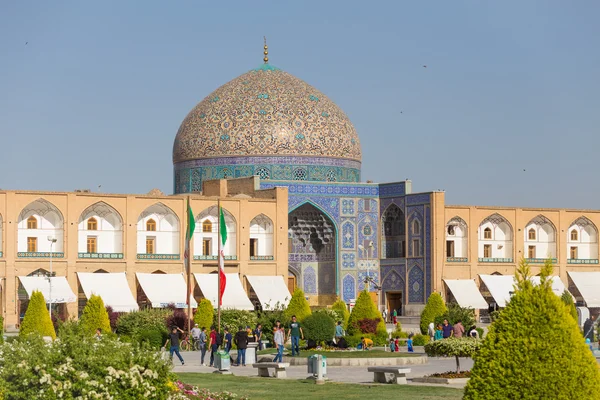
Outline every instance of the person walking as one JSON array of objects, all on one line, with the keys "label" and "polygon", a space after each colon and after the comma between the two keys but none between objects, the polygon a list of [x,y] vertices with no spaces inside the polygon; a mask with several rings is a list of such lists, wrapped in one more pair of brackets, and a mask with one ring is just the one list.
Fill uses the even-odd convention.
[{"label": "person walking", "polygon": [[335,339],[337,345],[344,336],[344,330],[342,325],[342,321],[338,321],[336,326],[335,329]]},{"label": "person walking", "polygon": [[240,366],[240,364],[245,367],[245,359],[246,351],[248,344],[248,335],[247,331],[245,331],[243,326],[240,326],[238,331],[235,336],[234,339],[237,349],[237,353],[236,366]]},{"label": "person walking", "polygon": [[179,359],[182,365],[184,365],[184,360],[181,355],[179,350],[180,342],[179,332],[183,333],[183,330],[182,330],[176,326],[173,326],[170,333],[164,345],[165,349],[170,340],[170,346],[169,350],[171,360],[173,357],[174,352]]},{"label": "person walking", "polygon": [[465,332],[465,330],[462,324],[461,320],[458,320],[453,327],[453,336],[459,338],[461,338]]},{"label": "person walking", "polygon": [[199,351],[201,352],[201,364],[202,366],[206,366],[205,361],[206,348],[207,344],[206,342],[207,340],[206,327],[202,327],[201,330],[199,337],[198,344]]},{"label": "person walking", "polygon": [[299,344],[300,336],[303,340],[304,338],[303,332],[300,324],[297,320],[297,316],[293,315],[289,330],[288,331],[288,335],[291,339],[292,351],[292,358],[295,354],[299,355]]},{"label": "person walking", "polygon": [[228,328],[224,328],[224,348],[225,352],[229,353],[232,347],[232,335],[229,330]]},{"label": "person walking", "polygon": [[284,362],[282,361],[285,339],[285,333],[284,329],[280,326],[280,322],[278,320],[274,329],[274,343],[277,348],[277,353],[273,361],[274,362]]},{"label": "person walking", "polygon": [[209,336],[209,346],[208,346],[210,350],[210,362],[209,366],[213,368],[214,364],[215,356],[218,350],[218,348],[221,343],[220,339],[220,335],[216,332],[216,328],[213,324],[213,326],[211,326],[211,330]]},{"label": "person walking", "polygon": [[451,337],[453,334],[453,329],[452,325],[450,325],[447,319],[444,319],[442,328],[443,336],[444,339]]},{"label": "person walking", "polygon": [[199,340],[200,335],[201,331],[199,328],[197,322],[191,330],[192,344],[193,342],[194,347],[198,348]]},{"label": "person walking", "polygon": [[395,308],[393,311],[393,324],[396,325],[397,323],[397,311]]},{"label": "person walking", "polygon": [[262,326],[259,322],[256,327],[254,333],[255,338],[258,343],[258,350],[263,350],[262,339]]}]

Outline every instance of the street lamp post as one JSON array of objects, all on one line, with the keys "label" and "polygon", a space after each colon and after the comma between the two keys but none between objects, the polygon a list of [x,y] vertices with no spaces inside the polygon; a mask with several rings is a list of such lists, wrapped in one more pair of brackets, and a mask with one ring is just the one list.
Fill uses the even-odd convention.
[{"label": "street lamp post", "polygon": [[53,249],[53,244],[57,242],[57,238],[50,236],[46,237],[50,243],[50,275],[48,279],[49,283],[49,313],[51,321],[52,319],[52,281],[51,279],[53,275],[52,259]]}]

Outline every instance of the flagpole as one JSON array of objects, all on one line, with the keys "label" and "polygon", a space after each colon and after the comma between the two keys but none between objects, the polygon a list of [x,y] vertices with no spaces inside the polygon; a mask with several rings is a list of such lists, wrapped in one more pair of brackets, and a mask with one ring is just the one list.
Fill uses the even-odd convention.
[{"label": "flagpole", "polygon": [[218,244],[218,269],[217,276],[218,274],[217,291],[217,320],[218,326],[217,324],[218,333],[222,332],[221,331],[221,296],[220,292],[221,284],[221,275],[220,271],[221,265],[220,267],[221,261],[221,246],[222,246],[221,242],[220,221],[221,206],[220,205],[220,198],[218,198],[217,203],[218,208],[217,211],[217,218],[218,224],[217,222],[218,230],[217,238]]},{"label": "flagpole", "polygon": [[[190,235],[194,233],[189,231],[186,235],[187,255],[185,262],[186,262],[187,276],[187,301],[188,305],[187,320],[187,333],[191,332],[191,287],[191,260],[190,262],[192,256],[191,251]],[[190,196],[188,196],[188,206],[186,210],[186,214],[190,213],[189,212],[190,206]],[[190,225],[188,220],[188,224],[187,230],[190,231]]]}]

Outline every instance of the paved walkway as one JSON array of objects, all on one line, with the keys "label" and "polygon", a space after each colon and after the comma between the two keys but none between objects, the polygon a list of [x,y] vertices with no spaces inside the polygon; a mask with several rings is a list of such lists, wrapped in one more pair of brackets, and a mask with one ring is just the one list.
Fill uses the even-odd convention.
[{"label": "paved walkway", "polygon": [[[373,383],[373,373],[369,373],[366,367],[327,367],[327,376],[331,381],[349,383]],[[434,373],[453,371],[456,367],[454,358],[429,358],[428,363],[421,365],[410,365],[405,368],[411,368],[411,373],[406,376],[409,378],[409,384],[418,384],[410,382],[410,378],[416,377],[420,377]],[[200,356],[199,352],[182,352],[186,364],[182,367],[175,357],[174,364],[174,372],[180,373],[184,372],[205,373],[211,373],[216,370],[213,368],[200,366]],[[306,366],[292,366],[288,368],[288,379],[304,379],[309,376]],[[237,376],[257,376],[257,370],[249,365],[245,367],[231,367],[231,372]],[[460,361],[462,369],[466,370],[472,368],[473,362],[471,359],[462,358]],[[448,387],[456,387],[461,388],[465,385],[445,385]],[[207,352],[206,362],[208,365],[209,355]]]}]

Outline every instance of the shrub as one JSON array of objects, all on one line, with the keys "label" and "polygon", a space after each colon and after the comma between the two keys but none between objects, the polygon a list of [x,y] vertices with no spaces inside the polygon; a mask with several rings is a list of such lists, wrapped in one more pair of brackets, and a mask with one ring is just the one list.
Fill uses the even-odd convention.
[{"label": "shrub", "polygon": [[552,264],[549,259],[542,268],[540,276],[540,284],[534,286],[530,280],[530,268],[524,259],[517,268],[515,293],[496,321],[492,323],[480,350],[475,357],[471,377],[465,389],[464,399],[512,398],[527,399],[593,399],[600,398],[600,372],[594,356],[582,339],[578,326],[559,297],[554,294],[551,287]]},{"label": "shrub", "polygon": [[275,308],[275,310],[261,311],[258,316],[258,322],[262,324],[263,330],[263,336],[265,340],[269,340],[272,344],[273,338],[273,327],[275,326],[275,322],[279,320],[283,326],[288,326],[289,322],[285,316],[284,310],[282,306]]},{"label": "shrub", "polygon": [[430,341],[430,337],[427,335],[418,334],[414,336],[413,337],[413,346],[425,346]]},{"label": "shrub", "polygon": [[92,336],[99,327],[103,333],[108,333],[112,332],[108,315],[103,301],[101,297],[97,295],[92,295],[87,302],[80,319],[80,324],[83,332]]},{"label": "shrub", "polygon": [[476,327],[476,332],[477,330],[480,339],[483,339],[484,335],[484,329],[479,327]]},{"label": "shrub", "polygon": [[194,322],[198,324],[200,328],[205,327],[208,331],[213,322],[214,316],[214,309],[212,304],[210,300],[206,299],[202,299],[198,304],[198,307],[194,316]]},{"label": "shrub", "polygon": [[577,310],[574,303],[572,295],[565,289],[561,296],[561,299],[566,306],[570,314],[574,319],[578,324],[578,317]]},{"label": "shrub", "polygon": [[153,329],[161,332],[164,338],[168,333],[166,322],[169,312],[169,310],[163,309],[148,309],[124,314],[118,318],[116,332],[123,337],[138,342],[141,336],[141,332]]},{"label": "shrub", "polygon": [[185,331],[187,331],[189,322],[190,330],[194,325],[193,319],[188,319],[187,313],[182,309],[174,309],[170,315],[168,315],[165,321],[167,328],[171,330],[171,327],[176,326]]},{"label": "shrub", "polygon": [[24,339],[5,344],[0,347],[0,380],[5,398],[16,400],[41,399],[110,398],[123,400],[152,399],[167,399],[171,389],[169,385],[172,379],[170,372],[171,362],[161,358],[160,352],[122,342],[112,336],[104,336],[100,341],[87,334],[80,335],[70,332],[48,345],[39,337],[31,336]]},{"label": "shrub", "polygon": [[28,307],[20,327],[20,331],[19,336],[25,337],[31,334],[38,334],[42,336],[49,336],[55,339],[56,335],[53,324],[50,318],[49,313],[46,307],[46,303],[44,297],[40,291],[34,291],[31,296]]},{"label": "shrub", "polygon": [[156,327],[150,327],[150,328],[143,330],[139,332],[136,338],[139,343],[146,343],[149,348],[156,350],[160,349],[164,344],[168,336],[165,332]]},{"label": "shrub", "polygon": [[[0,315],[0,344],[3,343],[4,339],[4,334],[3,336],[4,330],[4,321],[3,316]],[[2,398],[1,396],[0,398]]]},{"label": "shrub", "polygon": [[294,292],[290,301],[284,313],[287,320],[291,320],[291,318],[294,314],[296,316],[298,321],[301,322],[312,313],[307,300],[305,298],[304,292],[298,287]]},{"label": "shrub", "polygon": [[427,334],[429,324],[435,321],[437,317],[444,315],[447,311],[445,304],[440,294],[434,291],[429,297],[425,307],[421,313],[420,324],[420,329],[422,334]]},{"label": "shrub", "polygon": [[464,357],[473,357],[477,352],[480,349],[482,341],[479,339],[464,337],[459,338],[453,337],[426,343],[425,346],[425,351],[428,356],[435,357],[445,356],[443,357],[454,356],[456,359],[457,373],[460,373],[460,362],[459,358]]},{"label": "shrub", "polygon": [[344,329],[348,329],[348,320],[350,315],[347,304],[343,301],[343,300],[339,299],[332,305],[332,310],[336,311],[340,316],[343,324]]},{"label": "shrub", "polygon": [[364,289],[360,294],[350,315],[348,322],[348,327],[347,331],[351,335],[358,333],[365,333],[360,330],[359,321],[365,319],[378,319],[377,332],[380,335],[385,335],[387,338],[387,330],[381,314],[378,310],[369,293]]},{"label": "shrub", "polygon": [[306,339],[313,340],[318,344],[330,341],[333,339],[335,331],[335,323],[333,318],[325,312],[318,311],[305,318],[302,324],[303,326],[303,331]]},{"label": "shrub", "polygon": [[463,326],[466,330],[475,325],[475,316],[474,309],[470,308],[465,308],[461,307],[455,303],[451,303],[448,307],[447,312],[440,316],[436,317],[434,321],[436,325],[442,324],[444,319],[447,319],[452,326],[459,321],[461,321]]},{"label": "shrub", "polygon": [[368,318],[365,318],[358,321],[357,322],[359,329],[361,333],[370,333],[374,334],[377,332],[377,328],[380,321],[380,320],[376,318],[372,319]]},{"label": "shrub", "polygon": [[[238,331],[240,326],[246,327],[249,326],[253,331],[256,326],[258,321],[258,317],[255,312],[246,310],[241,310],[230,309],[226,310],[221,310],[221,333],[225,327],[229,328],[233,336]],[[217,327],[217,316],[215,313],[213,324]]]},{"label": "shrub", "polygon": [[106,306],[106,310],[109,317],[109,318],[111,329],[114,333],[115,332],[117,328],[117,322],[120,316],[124,314],[123,312],[115,312],[111,306]]}]

